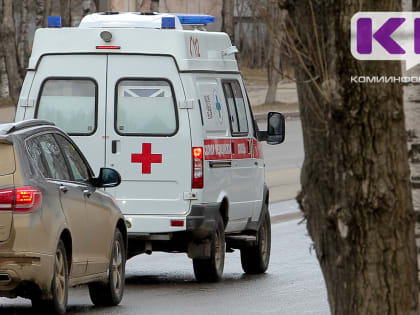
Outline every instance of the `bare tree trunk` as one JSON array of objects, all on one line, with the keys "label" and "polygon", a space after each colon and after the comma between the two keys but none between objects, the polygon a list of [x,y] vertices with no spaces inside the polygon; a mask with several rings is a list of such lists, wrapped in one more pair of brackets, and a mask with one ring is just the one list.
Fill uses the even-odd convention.
[{"label": "bare tree trunk", "polygon": [[280,57],[281,55],[280,50],[275,43],[272,43],[270,49],[270,53],[268,56],[267,64],[266,66],[267,70],[268,88],[267,93],[265,99],[265,104],[273,104],[276,102],[277,86],[280,81],[281,77],[280,70],[281,63]]},{"label": "bare tree trunk", "polygon": [[[419,157],[420,141],[420,109],[419,111],[420,91],[418,84],[410,84],[404,86],[404,108],[406,115],[406,126],[409,137],[409,143],[410,147],[409,156],[411,176],[414,180],[416,178],[420,179],[420,161]],[[412,187],[413,199],[413,206],[416,213],[416,238],[418,261],[420,263],[420,187],[419,187],[413,183]],[[413,0],[411,4],[409,0],[403,0],[403,11],[409,11],[412,3],[412,11],[420,11],[420,0]],[[418,65],[408,71],[408,76],[420,76],[420,66]],[[418,275],[420,281],[420,269]]]},{"label": "bare tree trunk", "polygon": [[62,21],[62,25],[65,27],[70,27],[71,25],[71,18],[72,14],[71,13],[72,1],[70,0],[60,0],[60,13]]},{"label": "bare tree trunk", "polygon": [[282,56],[281,48],[283,41],[283,36],[280,26],[284,19],[284,15],[276,3],[271,0],[266,0],[266,5],[262,6],[254,2],[253,6],[254,10],[258,11],[260,18],[266,21],[266,43],[265,47],[269,47],[265,50],[266,55],[266,64],[268,84],[268,88],[265,100],[265,104],[272,104],[276,102],[277,87],[281,77],[281,54]]},{"label": "bare tree trunk", "polygon": [[44,17],[45,1],[43,0],[35,0],[35,22],[36,28],[39,28],[44,26]]},{"label": "bare tree trunk", "polygon": [[149,12],[151,11],[152,1],[150,0],[143,0],[141,4],[140,10],[138,11],[143,12]]},{"label": "bare tree trunk", "polygon": [[18,40],[17,45],[18,49],[19,61],[19,66],[20,74],[22,78],[25,76],[25,68],[27,67],[29,58],[28,31],[28,0],[21,0],[20,7],[20,24]]},{"label": "bare tree trunk", "polygon": [[36,27],[38,28],[47,26],[47,21],[48,17],[51,13],[51,1],[53,0],[35,0],[34,2],[35,8],[35,12],[36,16],[35,19]]},{"label": "bare tree trunk", "polygon": [[82,3],[82,17],[83,17],[87,15],[95,12],[98,10],[98,6],[97,6],[95,1],[91,0],[83,0]]},{"label": "bare tree trunk", "polygon": [[222,31],[227,33],[232,41],[233,45],[235,45],[235,27],[234,6],[234,0],[223,0],[222,15]]},{"label": "bare tree trunk", "polygon": [[291,44],[295,47],[296,76],[304,138],[305,158],[301,176],[302,190],[297,199],[307,221],[307,227],[315,248],[327,286],[331,314],[418,314],[418,287],[416,253],[414,238],[414,216],[409,178],[407,147],[402,100],[402,86],[398,84],[351,84],[350,76],[366,75],[385,76],[401,75],[401,62],[359,62],[350,55],[350,19],[357,11],[400,11],[400,1],[394,0],[371,1],[353,0],[285,0],[291,19],[288,30],[292,36]]},{"label": "bare tree trunk", "polygon": [[7,74],[8,77],[9,95],[15,102],[18,98],[22,82],[22,78],[20,77],[18,63],[16,44],[16,32],[13,11],[13,0],[2,0],[2,20],[0,32],[0,35],[5,57],[5,61]]},{"label": "bare tree trunk", "polygon": [[9,91],[7,73],[4,58],[2,54],[0,54],[0,106],[3,102],[2,100],[8,99],[9,97]]}]

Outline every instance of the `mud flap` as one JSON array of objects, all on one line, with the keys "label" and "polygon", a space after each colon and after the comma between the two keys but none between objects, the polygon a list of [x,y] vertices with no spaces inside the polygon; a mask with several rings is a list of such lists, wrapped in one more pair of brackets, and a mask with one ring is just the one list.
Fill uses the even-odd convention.
[{"label": "mud flap", "polygon": [[188,257],[192,259],[206,259],[210,258],[211,254],[211,241],[210,239],[206,239],[204,240],[200,240],[199,242],[192,240],[194,241],[189,242],[188,247]]}]

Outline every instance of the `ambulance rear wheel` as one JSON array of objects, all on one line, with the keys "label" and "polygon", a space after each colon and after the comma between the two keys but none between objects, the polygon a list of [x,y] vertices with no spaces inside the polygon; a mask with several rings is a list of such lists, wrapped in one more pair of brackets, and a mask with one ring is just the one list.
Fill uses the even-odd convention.
[{"label": "ambulance rear wheel", "polygon": [[241,249],[241,260],[242,268],[246,274],[257,274],[264,273],[268,268],[270,258],[271,246],[271,224],[270,217],[267,205],[263,206],[264,215],[262,223],[257,233],[257,241],[255,246],[245,248]]},{"label": "ambulance rear wheel", "polygon": [[210,258],[206,259],[193,259],[194,274],[198,282],[215,282],[219,281],[222,277],[223,273],[225,256],[225,243],[224,226],[222,218],[219,215],[217,222],[216,230],[212,233],[211,240],[211,253]]}]

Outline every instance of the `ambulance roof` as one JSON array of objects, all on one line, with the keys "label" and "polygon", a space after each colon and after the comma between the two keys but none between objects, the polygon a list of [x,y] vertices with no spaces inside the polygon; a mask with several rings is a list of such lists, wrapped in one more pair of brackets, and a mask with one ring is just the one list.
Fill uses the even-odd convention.
[{"label": "ambulance roof", "polygon": [[[116,53],[120,54],[171,55],[175,60],[179,71],[239,71],[229,36],[225,33],[194,30],[184,30],[180,20],[187,21],[186,24],[195,24],[201,21],[210,21],[209,16],[203,16],[164,14],[114,13],[110,14],[100,14],[96,13],[84,17],[79,28],[43,28],[36,31],[32,53],[29,63],[29,69],[35,69],[43,56],[51,54],[84,54],[101,53],[112,54]],[[111,32],[112,38],[108,43],[101,38],[101,33],[105,31]]]}]

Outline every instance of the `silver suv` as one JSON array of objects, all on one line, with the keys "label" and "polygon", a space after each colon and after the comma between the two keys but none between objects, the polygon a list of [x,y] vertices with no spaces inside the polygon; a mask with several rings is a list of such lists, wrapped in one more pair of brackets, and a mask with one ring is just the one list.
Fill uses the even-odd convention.
[{"label": "silver suv", "polygon": [[18,123],[0,125],[0,296],[13,298],[19,296],[31,299],[33,306],[49,313],[65,314],[67,305],[68,287],[88,282],[91,299],[95,305],[118,305],[123,297],[127,239],[127,232],[124,218],[114,199],[100,188],[118,186],[121,180],[120,175],[115,170],[103,168],[96,179],[85,158],[71,139],[62,131],[49,122],[37,120],[31,120]]}]

